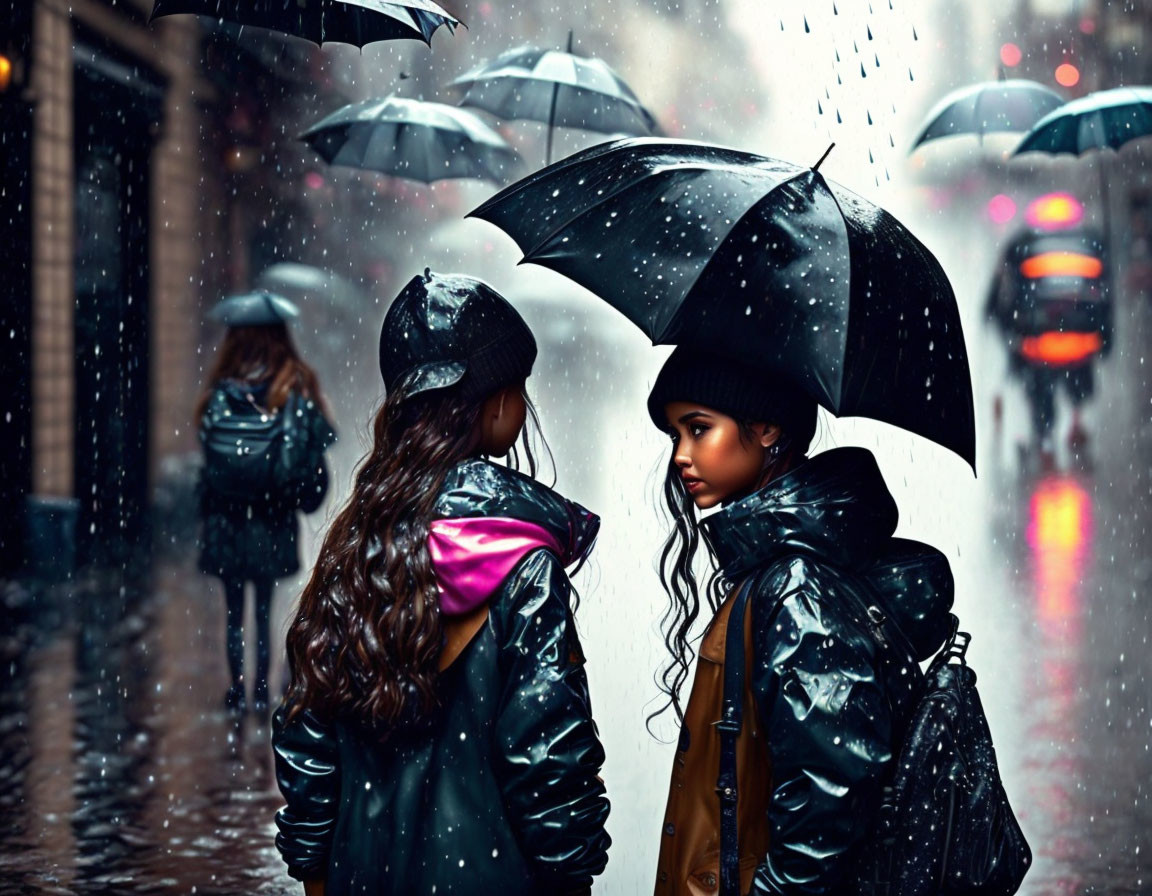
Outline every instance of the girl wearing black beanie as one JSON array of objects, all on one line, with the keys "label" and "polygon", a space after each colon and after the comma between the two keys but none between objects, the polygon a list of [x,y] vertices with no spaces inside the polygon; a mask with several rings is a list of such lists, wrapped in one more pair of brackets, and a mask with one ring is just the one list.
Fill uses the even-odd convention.
[{"label": "girl wearing black beanie", "polygon": [[[523,440],[530,475],[515,470],[515,447],[530,409],[524,389],[536,355],[536,341],[516,310],[489,285],[469,277],[424,272],[402,289],[385,316],[380,339],[380,368],[387,395],[373,422],[373,446],[354,476],[352,495],[331,526],[286,638],[292,685],[273,722],[278,784],[288,804],[277,814],[277,845],[292,875],[312,894],[394,896],[440,892],[540,896],[586,893],[607,862],[607,798],[599,774],[604,756],[591,715],[583,658],[572,615],[573,591],[565,569],[586,559],[595,539],[599,518],[536,481],[533,457]],[[510,455],[508,466],[488,460]]]},{"label": "girl wearing black beanie", "polygon": [[[655,892],[659,896],[865,892],[858,884],[897,737],[916,699],[917,662],[937,652],[949,634],[952,576],[943,554],[925,545],[893,538],[898,512],[870,452],[856,448],[834,449],[809,458],[807,453],[816,428],[817,405],[778,371],[773,373],[716,354],[679,347],[661,370],[648,401],[649,416],[673,440],[663,493],[673,526],[661,557],[661,579],[670,601],[662,626],[671,659],[657,681],[681,725],[662,833]],[[881,654],[859,607],[888,618],[904,635],[898,661]],[[697,582],[693,561],[702,542],[712,569],[706,585]],[[692,646],[703,592],[711,619],[700,642]],[[680,691],[698,654],[693,687],[686,705]]]}]

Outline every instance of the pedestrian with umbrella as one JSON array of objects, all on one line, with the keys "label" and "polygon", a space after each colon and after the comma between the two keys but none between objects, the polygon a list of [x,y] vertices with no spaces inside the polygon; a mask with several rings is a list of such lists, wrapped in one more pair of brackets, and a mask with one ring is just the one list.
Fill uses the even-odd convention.
[{"label": "pedestrian with umbrella", "polygon": [[[948,724],[927,710],[926,695],[956,687],[960,674],[940,658],[923,678],[917,665],[935,655],[963,659],[964,636],[955,633],[952,576],[945,555],[927,545],[894,537],[897,509],[871,452],[849,447],[809,456],[820,404],[833,413],[872,416],[926,436],[974,463],[972,401],[967,358],[951,286],[931,253],[892,216],[809,169],[719,147],[649,139],[593,147],[513,185],[474,212],[508,230],[532,260],[561,271],[594,291],[659,342],[677,345],[656,379],[647,403],[648,417],[673,441],[663,491],[673,526],[661,556],[661,578],[670,601],[663,628],[670,659],[658,683],[682,726],[663,824],[655,890],[657,896],[864,892],[933,894],[945,875],[981,892],[1013,892],[1031,859],[991,763],[966,781],[988,776],[956,802],[981,804],[971,813],[952,813],[939,777]],[[702,541],[715,568],[706,585],[696,580],[696,554]],[[704,592],[712,618],[696,651],[691,644]],[[970,694],[951,704],[966,718],[984,718]],[[686,704],[680,694],[698,654],[694,682]],[[958,817],[978,819],[958,835],[950,824]]]},{"label": "pedestrian with umbrella", "polygon": [[569,32],[566,52],[532,47],[521,47],[510,50],[457,78],[451,85],[465,92],[459,104],[480,108],[506,119],[524,119],[547,124],[546,165],[551,162],[554,127],[558,126],[584,129],[607,134],[648,135],[658,131],[656,121],[620,76],[601,59],[573,54],[572,32]]},{"label": "pedestrian with umbrella", "polygon": [[[1128,142],[1152,135],[1152,86],[1130,86],[1096,92],[1064,104],[1040,119],[1024,137],[1012,154],[1016,156],[1031,152],[1083,155],[1096,150],[1119,149]],[[1105,161],[1102,155],[1098,161],[1102,228],[1106,252],[1111,250],[1110,205]]]},{"label": "pedestrian with umbrella", "polygon": [[200,570],[223,581],[227,613],[226,647],[231,684],[223,700],[228,710],[241,714],[247,706],[244,625],[245,587],[251,581],[255,593],[256,669],[252,681],[252,710],[263,717],[269,708],[270,618],[275,582],[299,570],[297,513],[317,510],[325,494],[328,480],[323,455],[336,436],[325,416],[325,406],[315,372],[299,355],[286,325],[299,314],[295,306],[279,295],[262,290],[224,298],[210,316],[227,327],[195,411],[205,462],[199,487],[202,528]]},{"label": "pedestrian with umbrella", "polygon": [[381,100],[369,100],[344,106],[309,128],[301,137],[330,164],[351,166],[428,183],[449,178],[480,178],[499,181],[520,158],[505,140],[474,113],[449,105],[391,96]]}]

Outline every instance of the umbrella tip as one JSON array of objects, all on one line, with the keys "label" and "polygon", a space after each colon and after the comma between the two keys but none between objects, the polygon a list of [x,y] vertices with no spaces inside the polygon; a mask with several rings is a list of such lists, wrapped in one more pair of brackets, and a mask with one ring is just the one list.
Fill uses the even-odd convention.
[{"label": "umbrella tip", "polygon": [[836,144],[832,142],[812,168],[813,171],[818,171],[821,165],[832,151]]}]

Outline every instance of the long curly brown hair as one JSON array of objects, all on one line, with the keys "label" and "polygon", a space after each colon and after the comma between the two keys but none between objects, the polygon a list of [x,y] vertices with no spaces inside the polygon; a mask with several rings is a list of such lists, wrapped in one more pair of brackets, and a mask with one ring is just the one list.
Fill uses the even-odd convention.
[{"label": "long curly brown hair", "polygon": [[303,361],[286,326],[282,324],[257,326],[229,327],[217,352],[195,410],[195,420],[201,420],[217,384],[228,379],[270,382],[266,403],[269,409],[276,410],[284,406],[291,392],[296,392],[318,404],[323,412],[327,413],[316,374],[310,366]]},{"label": "long curly brown hair", "polygon": [[[373,446],[355,474],[352,495],[330,527],[286,637],[291,681],[285,700],[290,718],[307,709],[323,717],[349,719],[378,731],[382,736],[424,720],[438,705],[436,688],[443,633],[438,590],[427,542],[435,502],[448,474],[460,461],[475,453],[481,402],[464,399],[455,388],[405,397],[401,391],[387,398],[373,420]],[[520,450],[533,476],[536,466],[526,429]],[[528,402],[531,420],[536,425],[535,411]]]}]

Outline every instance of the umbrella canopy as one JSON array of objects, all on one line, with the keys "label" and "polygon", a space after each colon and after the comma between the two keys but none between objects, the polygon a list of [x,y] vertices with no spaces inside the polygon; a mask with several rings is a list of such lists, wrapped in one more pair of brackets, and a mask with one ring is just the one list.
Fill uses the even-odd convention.
[{"label": "umbrella canopy", "polygon": [[310,298],[317,297],[330,304],[351,311],[363,311],[369,301],[360,289],[349,280],[333,272],[309,265],[293,262],[277,262],[264,269],[257,278],[256,285],[274,292],[299,295]]},{"label": "umbrella canopy", "polygon": [[266,289],[258,289],[251,292],[224,297],[209,313],[209,318],[228,327],[249,326],[263,326],[287,323],[299,316],[299,310],[293,303],[281,296]]},{"label": "umbrella canopy", "polygon": [[301,137],[329,163],[367,169],[428,183],[447,178],[480,178],[499,181],[507,168],[518,161],[519,157],[503,138],[473,113],[455,106],[394,97],[346,105],[308,129]]},{"label": "umbrella canopy", "polygon": [[903,225],[883,210],[807,168],[717,146],[648,138],[606,143],[577,154],[515,183],[471,213],[504,229],[517,241],[527,260],[551,267],[597,293],[641,328],[657,344],[690,344],[730,354],[787,376],[832,413],[876,418],[922,435],[954,451],[974,466],[974,414],[968,362],[954,293],[937,260]]},{"label": "umbrella canopy", "polygon": [[1152,87],[1123,87],[1097,92],[1064,104],[1037,122],[1014,151],[1014,155],[1034,151],[1056,154],[1063,153],[1082,154],[1092,149],[1119,148],[1129,141],[1152,134]]},{"label": "umbrella canopy", "polygon": [[175,14],[196,14],[245,25],[265,28],[304,38],[318,44],[333,41],[363,46],[376,40],[417,39],[429,44],[433,33],[443,24],[453,31],[459,20],[430,0],[306,0],[298,3],[281,0],[156,0],[151,18]]},{"label": "umbrella canopy", "polygon": [[1039,83],[1028,80],[1016,79],[985,82],[963,87],[948,94],[929,112],[918,136],[912,146],[913,150],[925,142],[954,135],[973,134],[981,138],[987,133],[1000,132],[1025,132],[1045,115],[1060,106],[1065,101],[1058,93]]}]

